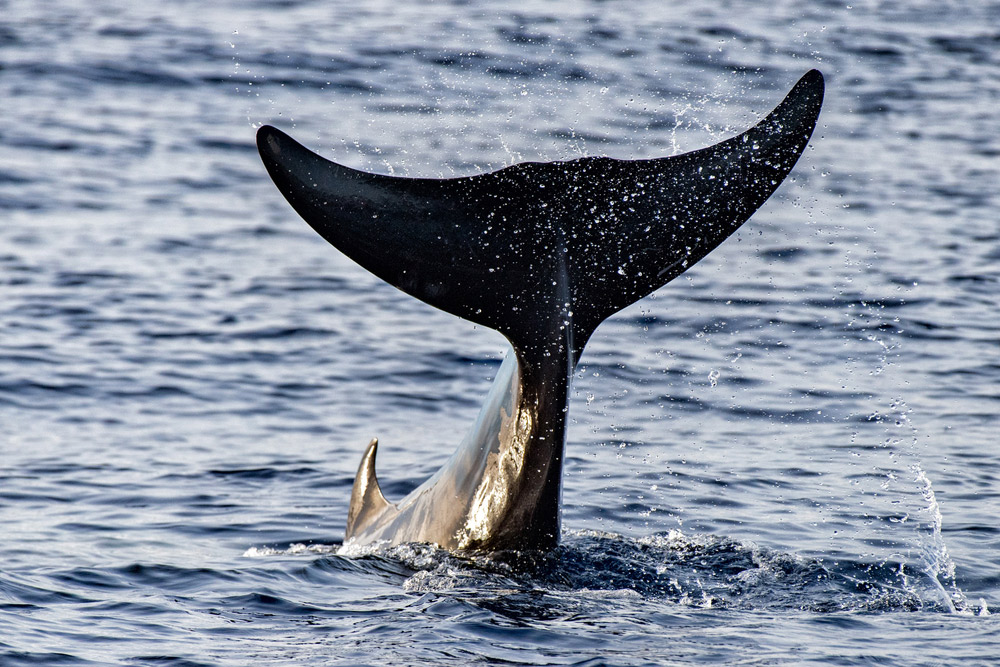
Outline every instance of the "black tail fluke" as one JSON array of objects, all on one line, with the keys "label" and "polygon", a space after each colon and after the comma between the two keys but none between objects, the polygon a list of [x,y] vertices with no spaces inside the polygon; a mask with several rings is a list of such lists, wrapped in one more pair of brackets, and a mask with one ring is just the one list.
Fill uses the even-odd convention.
[{"label": "black tail fluke", "polygon": [[814,69],[803,76],[780,105],[752,129],[713,146],[674,157],[634,161],[595,157],[549,163],[523,163],[482,175],[450,179],[418,179],[383,176],[350,169],[320,157],[275,128],[263,125],[257,133],[258,148],[269,174],[296,211],[328,241],[366,269],[400,289],[438,308],[500,331],[521,351],[545,344],[557,324],[571,327],[574,359],[596,326],[611,314],[659,288],[700,260],[744,223],[778,187],[805,148],[817,120],[824,92],[823,76]]}]

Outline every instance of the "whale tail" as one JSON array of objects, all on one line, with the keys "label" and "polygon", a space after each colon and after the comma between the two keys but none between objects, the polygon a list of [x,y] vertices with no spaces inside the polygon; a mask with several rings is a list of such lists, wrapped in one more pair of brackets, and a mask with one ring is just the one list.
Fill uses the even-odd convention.
[{"label": "whale tail", "polygon": [[273,127],[262,126],[257,133],[258,148],[270,176],[296,211],[323,237],[363,267],[407,293],[455,315],[498,330],[508,338],[517,356],[500,375],[475,427],[443,469],[398,506],[386,502],[375,475],[376,440],[370,443],[355,478],[345,537],[435,542],[446,547],[504,548],[555,545],[559,535],[559,503],[569,381],[584,344],[601,321],[680,275],[737,230],[770,196],[794,166],[814,130],[825,89],[820,72],[809,71],[770,114],[750,130],[710,147],[674,157],[631,161],[592,156],[564,162],[517,164],[491,173],[452,179],[399,178],[362,172],[325,160]]},{"label": "whale tail", "polygon": [[713,146],[677,156],[645,160],[587,157],[563,162],[518,164],[486,174],[450,179],[401,178],[358,171],[324,159],[273,127],[263,125],[256,134],[259,151],[269,174],[291,205],[320,235],[366,269],[400,289],[436,307],[503,333],[521,355],[549,344],[554,321],[568,327],[573,362],[596,326],[610,315],[661,287],[708,254],[751,216],[787,176],[809,140],[819,114],[824,88],[822,74],[809,71],[770,114],[749,130]]}]

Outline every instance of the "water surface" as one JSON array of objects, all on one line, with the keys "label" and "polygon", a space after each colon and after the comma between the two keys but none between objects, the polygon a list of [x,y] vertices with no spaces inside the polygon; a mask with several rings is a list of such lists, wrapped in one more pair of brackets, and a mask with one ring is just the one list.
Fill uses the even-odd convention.
[{"label": "water surface", "polygon": [[[995,613],[1000,607],[998,492],[1000,209],[1000,33],[997,2],[768,3],[542,2],[363,3],[135,3],[0,1],[0,526],[0,663],[105,665],[388,664],[988,664],[1000,651]],[[271,122],[334,160],[382,173],[435,177],[477,173],[525,160],[554,160],[597,154],[636,159],[687,151],[727,138],[760,118],[811,66],[823,70],[829,87],[820,126],[792,177],[742,230],[686,275],[603,324],[589,344],[575,378],[565,474],[563,547],[526,569],[501,559],[458,557],[420,545],[339,553],[353,475],[367,439],[380,437],[379,475],[389,499],[399,499],[437,469],[472,422],[506,345],[499,335],[430,308],[380,282],[329,247],[294,214],[268,180],[252,145],[255,126]]]}]

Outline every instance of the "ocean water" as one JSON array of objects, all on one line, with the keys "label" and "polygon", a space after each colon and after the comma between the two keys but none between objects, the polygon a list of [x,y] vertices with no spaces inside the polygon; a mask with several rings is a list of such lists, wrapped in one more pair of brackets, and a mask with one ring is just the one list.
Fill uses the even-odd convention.
[{"label": "ocean water", "polygon": [[[0,661],[0,665],[570,664],[575,665],[989,665],[1000,653],[1000,258],[1000,5],[996,2],[544,2],[258,2],[0,0]],[[447,554],[424,544],[341,552],[350,486],[365,443],[380,437],[379,477],[389,499],[399,499],[437,469],[473,421],[506,346],[500,335],[441,313],[381,283],[328,246],[294,214],[267,178],[252,142],[257,125],[273,123],[328,157],[358,168],[412,176],[468,175],[526,160],[670,155],[714,143],[753,124],[812,66],[826,75],[827,97],[818,129],[791,177],[742,230],[684,276],[604,323],[587,347],[574,382],[565,474],[562,547],[524,568],[501,558]]]}]

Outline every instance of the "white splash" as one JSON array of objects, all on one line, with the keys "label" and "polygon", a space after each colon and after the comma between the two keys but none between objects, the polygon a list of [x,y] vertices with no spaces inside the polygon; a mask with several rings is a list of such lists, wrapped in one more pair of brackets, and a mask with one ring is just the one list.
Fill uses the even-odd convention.
[{"label": "white splash", "polygon": [[915,479],[921,486],[921,493],[927,504],[926,511],[930,518],[929,533],[926,537],[927,541],[923,548],[924,571],[941,596],[943,603],[953,613],[976,615],[977,611],[970,604],[963,592],[959,589],[955,580],[955,565],[949,553],[942,534],[943,517],[931,482],[919,463],[914,463],[911,468],[915,474]]}]

